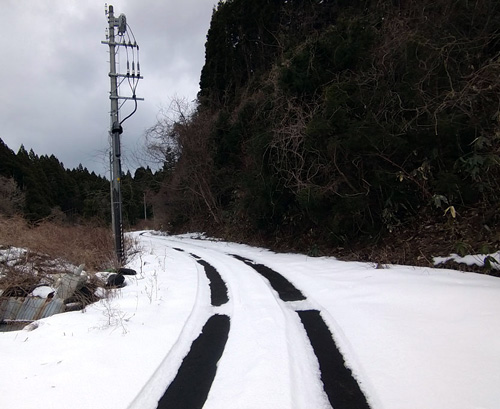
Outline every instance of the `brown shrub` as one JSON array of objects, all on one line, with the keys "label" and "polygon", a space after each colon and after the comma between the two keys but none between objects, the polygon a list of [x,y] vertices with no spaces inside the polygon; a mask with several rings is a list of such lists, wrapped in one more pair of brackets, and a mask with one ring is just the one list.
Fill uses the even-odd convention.
[{"label": "brown shrub", "polygon": [[25,220],[18,216],[10,217],[0,216],[0,246],[9,247],[19,247],[29,249],[30,252],[43,254],[53,259],[61,259],[76,265],[84,264],[87,271],[99,271],[114,265],[113,237],[109,228],[92,225],[71,225],[59,224],[48,221],[43,221],[34,226],[29,225]]}]

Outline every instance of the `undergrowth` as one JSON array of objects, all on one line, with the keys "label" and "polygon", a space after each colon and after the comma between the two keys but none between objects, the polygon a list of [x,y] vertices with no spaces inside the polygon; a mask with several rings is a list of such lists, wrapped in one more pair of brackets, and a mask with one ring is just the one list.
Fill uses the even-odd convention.
[{"label": "undergrowth", "polygon": [[8,218],[0,215],[0,246],[7,247],[15,247],[27,249],[33,253],[42,254],[52,259],[60,259],[76,265],[85,264],[86,270],[96,271],[113,266],[114,255],[113,250],[113,239],[109,228],[90,225],[74,225],[60,224],[49,221],[43,221],[35,225],[28,224],[23,218],[17,216]]},{"label": "undergrowth", "polygon": [[[49,220],[45,220],[35,224],[30,224],[20,216],[8,217],[0,215],[0,248],[2,255],[0,259],[0,288],[5,296],[26,296],[36,287],[43,284],[50,285],[56,280],[57,275],[67,273],[83,263],[85,271],[89,277],[86,291],[90,294],[82,294],[93,301],[92,290],[104,284],[95,276],[96,272],[119,267],[116,262],[113,238],[109,228],[90,224],[73,225],[58,223]],[[130,249],[129,254],[137,251],[135,244],[128,242],[126,248]]]}]

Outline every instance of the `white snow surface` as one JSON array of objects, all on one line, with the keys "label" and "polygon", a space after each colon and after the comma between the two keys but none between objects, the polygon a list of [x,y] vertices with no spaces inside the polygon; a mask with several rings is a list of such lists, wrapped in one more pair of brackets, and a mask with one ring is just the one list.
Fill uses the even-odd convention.
[{"label": "white snow surface", "polygon": [[[313,258],[296,254],[279,254],[260,248],[208,239],[199,235],[162,236],[151,232],[136,232],[131,234],[143,249],[129,264],[139,274],[126,277],[127,287],[113,291],[109,298],[87,307],[84,312],[67,312],[38,321],[35,329],[0,333],[0,406],[6,408],[100,409],[154,408],[175,375],[184,357],[209,317],[217,313],[229,315],[231,323],[229,337],[204,409],[321,409],[330,407],[319,376],[319,366],[295,310],[319,309],[372,409],[499,409],[500,402],[500,280],[494,277],[451,270],[400,266],[377,268],[375,264],[339,261],[330,257]],[[231,254],[237,254],[272,268],[293,283],[307,297],[306,301],[284,303],[266,280]],[[229,302],[221,307],[211,307],[208,279],[192,253],[215,267],[228,286]]]},{"label": "white snow surface", "polygon": [[472,255],[460,256],[454,253],[447,257],[434,257],[434,264],[437,265],[451,261],[462,264],[466,264],[469,266],[477,265],[475,266],[484,266],[487,259],[491,268],[496,270],[500,270],[500,264],[498,260],[500,260],[500,251],[490,254],[480,254]]}]

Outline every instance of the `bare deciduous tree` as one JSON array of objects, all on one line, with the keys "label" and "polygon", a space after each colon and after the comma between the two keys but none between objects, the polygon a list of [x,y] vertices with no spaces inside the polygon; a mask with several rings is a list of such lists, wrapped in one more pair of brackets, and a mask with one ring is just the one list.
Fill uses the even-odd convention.
[{"label": "bare deciduous tree", "polygon": [[174,211],[167,211],[165,215],[166,220],[178,216],[171,213],[181,213],[192,215],[196,213],[204,214],[206,210],[216,223],[220,222],[217,202],[211,187],[211,180],[213,172],[212,159],[213,146],[210,138],[213,121],[210,114],[197,112],[186,100],[174,99],[168,109],[160,112],[157,124],[149,129],[146,135],[148,154],[164,165],[165,170],[176,170],[165,179],[161,193],[167,201],[166,208],[170,208]]},{"label": "bare deciduous tree", "polygon": [[16,183],[13,178],[7,178],[3,176],[0,176],[0,214],[11,216],[15,214],[21,210],[24,204],[24,195],[18,187]]},{"label": "bare deciduous tree", "polygon": [[179,139],[182,128],[188,126],[194,111],[194,107],[187,100],[178,98],[173,98],[167,108],[162,108],[159,113],[157,123],[147,130],[145,136],[146,152],[150,159],[168,168],[172,168],[179,159],[181,152],[180,142]]}]

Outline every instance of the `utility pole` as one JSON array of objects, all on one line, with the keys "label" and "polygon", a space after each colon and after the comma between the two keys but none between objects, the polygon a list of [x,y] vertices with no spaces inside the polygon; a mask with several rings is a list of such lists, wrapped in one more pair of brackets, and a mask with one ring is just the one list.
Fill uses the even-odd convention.
[{"label": "utility pole", "polygon": [[[110,154],[111,176],[111,202],[112,224],[116,257],[120,268],[124,262],[124,245],[121,188],[121,150],[120,137],[123,132],[122,123],[136,112],[137,106],[137,101],[144,99],[136,97],[135,92],[140,75],[139,54],[139,48],[134,37],[133,42],[127,32],[126,16],[122,13],[117,19],[114,15],[113,5],[105,6],[109,25],[107,29],[106,41],[100,43],[109,45],[110,65],[110,100],[111,104],[110,121],[111,150]],[[127,47],[131,49],[132,59],[132,70],[130,70],[130,62],[127,55],[127,74],[119,74],[116,69],[116,60],[118,47]],[[133,100],[135,104],[134,110],[124,119],[120,123],[119,116],[119,100]],[[118,95],[119,84],[127,80],[132,92],[132,96],[122,96]],[[128,41],[124,40],[126,32]]]}]

